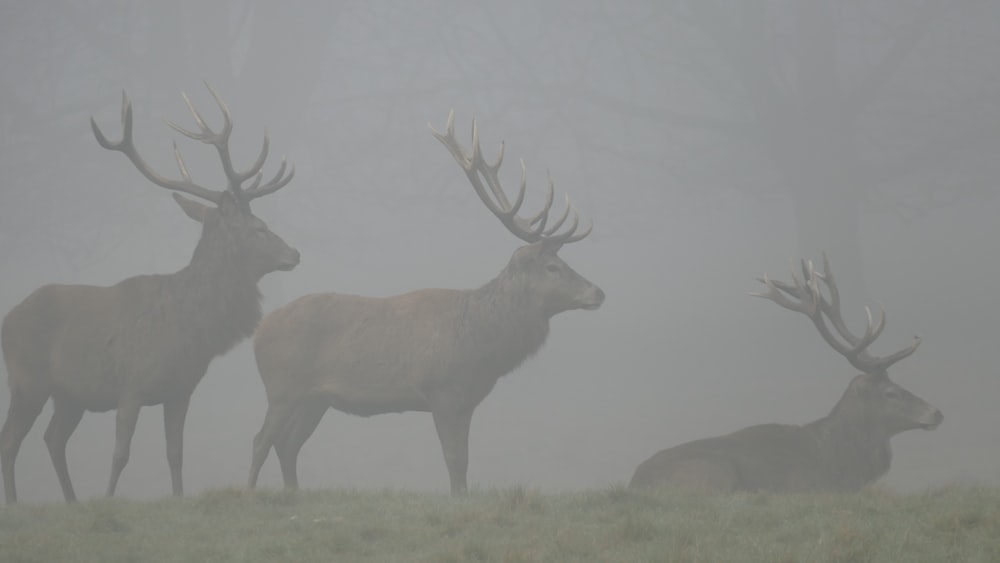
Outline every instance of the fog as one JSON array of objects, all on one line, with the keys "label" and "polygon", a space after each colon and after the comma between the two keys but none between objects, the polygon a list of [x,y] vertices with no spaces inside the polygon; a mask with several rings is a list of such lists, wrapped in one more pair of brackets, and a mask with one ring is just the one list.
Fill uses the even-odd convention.
[{"label": "fog", "polygon": [[[297,171],[287,188],[254,202],[254,212],[303,255],[295,271],[270,273],[262,282],[265,313],[306,293],[331,290],[383,297],[423,287],[475,288],[495,277],[520,243],[484,208],[451,156],[431,135],[426,123],[442,129],[452,108],[463,144],[475,116],[487,157],[505,142],[507,158],[500,175],[512,195],[525,160],[529,213],[543,203],[547,172],[594,229],[590,237],[564,248],[559,255],[607,293],[601,309],[557,314],[543,350],[501,381],[474,413],[470,442],[469,484],[474,490],[520,485],[545,491],[581,490],[625,483],[641,460],[670,445],[763,422],[805,423],[827,414],[856,371],[800,315],[747,295],[763,273],[787,280],[789,259],[829,257],[842,289],[845,320],[860,331],[866,306],[885,306],[889,323],[872,352],[886,355],[922,337],[918,352],[892,367],[892,379],[942,410],[945,422],[933,432],[910,431],[895,438],[893,468],[879,483],[902,492],[969,482],[1000,487],[1000,386],[994,350],[1000,340],[1000,302],[994,290],[1000,259],[997,182],[1000,177],[1000,8],[984,2],[668,2],[421,2],[179,2],[6,2],[0,9],[0,268],[0,311],[5,313],[46,282],[111,285],[131,275],[174,272],[187,264],[201,230],[121,155],[99,148],[87,122],[91,115],[115,139],[123,88],[134,104],[136,145],[155,169],[177,178],[171,143],[175,140],[196,182],[224,187],[215,150],[172,132],[162,120],[195,127],[179,93],[186,92],[213,127],[222,121],[203,80],[217,89],[234,116],[232,145],[237,167],[251,164],[267,131],[273,153],[263,173],[269,178],[283,154]],[[298,459],[302,487],[447,491],[448,478],[431,418],[424,412],[357,418],[330,410]],[[192,399],[185,431],[185,493],[243,484],[267,404],[248,340],[212,363]],[[161,407],[144,407],[117,494],[133,499],[169,495]],[[114,443],[114,413],[87,413],[69,443],[69,468],[80,499],[103,495]],[[52,410],[48,405],[25,440],[17,461],[19,498],[26,503],[63,498],[42,437]],[[282,478],[273,454],[260,477],[263,487],[279,487]],[[7,416],[9,391],[0,390],[0,416]]]}]

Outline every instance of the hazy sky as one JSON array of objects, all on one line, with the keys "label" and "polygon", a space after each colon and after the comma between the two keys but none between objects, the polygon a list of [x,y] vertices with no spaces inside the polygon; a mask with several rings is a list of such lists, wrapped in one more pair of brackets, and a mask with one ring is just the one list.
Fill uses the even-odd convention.
[{"label": "hazy sky", "polygon": [[[6,312],[41,284],[58,282],[110,285],[132,275],[174,271],[186,265],[200,232],[161,189],[146,182],[123,156],[99,148],[86,122],[92,114],[110,136],[117,136],[122,88],[134,102],[136,144],[158,170],[174,175],[171,141],[176,141],[195,178],[210,185],[221,178],[215,152],[169,130],[163,119],[193,127],[180,93],[186,91],[212,125],[221,120],[202,82],[214,85],[232,110],[234,157],[247,167],[267,130],[272,149],[267,175],[283,153],[298,171],[288,188],[254,203],[254,211],[303,255],[297,270],[270,274],[262,284],[267,311],[316,290],[389,295],[423,287],[475,288],[497,275],[519,243],[482,205],[448,152],[429,134],[428,121],[441,129],[452,107],[463,143],[476,116],[487,155],[505,141],[507,158],[502,176],[512,194],[523,158],[528,174],[528,210],[540,204],[548,172],[595,229],[590,238],[562,249],[561,257],[608,294],[602,309],[559,314],[542,352],[499,383],[473,416],[468,484],[474,489],[518,484],[550,491],[602,487],[627,481],[638,462],[670,445],[763,422],[804,423],[827,414],[854,372],[799,315],[747,295],[763,272],[785,279],[789,259],[829,251],[833,269],[844,277],[844,315],[854,328],[863,326],[864,305],[884,305],[890,322],[872,351],[887,354],[922,336],[922,348],[892,369],[893,379],[944,411],[941,428],[899,435],[886,485],[903,491],[970,481],[1000,486],[1000,383],[993,351],[1000,338],[1000,302],[993,289],[1000,260],[997,185],[1000,144],[1000,10],[982,2],[663,2],[457,2],[215,2],[9,2],[0,7],[0,165],[0,311]],[[444,491],[449,484],[431,418],[424,413],[357,418],[330,410],[299,458],[302,487],[389,487]],[[212,364],[192,400],[185,435],[185,489],[243,485],[266,403],[248,341]],[[160,407],[144,408],[118,494],[154,498],[170,493]],[[78,496],[89,499],[104,492],[113,445],[113,413],[88,413],[69,443],[69,464]],[[19,497],[28,502],[62,499],[42,438],[51,410],[45,410],[24,442],[18,462]],[[261,474],[264,486],[279,486],[280,473],[273,455]],[[9,393],[0,390],[0,416],[6,416]]]}]

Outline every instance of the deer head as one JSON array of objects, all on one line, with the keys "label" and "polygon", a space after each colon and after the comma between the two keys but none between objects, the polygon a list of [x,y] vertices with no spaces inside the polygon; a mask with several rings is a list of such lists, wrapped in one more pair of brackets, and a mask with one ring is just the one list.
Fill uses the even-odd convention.
[{"label": "deer head", "polygon": [[[498,156],[492,164],[485,161],[480,148],[477,123],[473,119],[471,152],[466,152],[456,139],[454,125],[455,117],[453,109],[449,114],[445,132],[441,133],[430,126],[433,134],[451,153],[466,174],[475,192],[484,204],[512,234],[528,244],[515,251],[505,273],[515,280],[523,283],[527,294],[537,299],[537,305],[549,316],[571,309],[597,309],[603,302],[605,292],[581,276],[556,254],[563,245],[581,240],[591,233],[593,225],[592,220],[584,231],[577,233],[579,217],[566,194],[564,212],[549,226],[549,214],[554,198],[554,182],[549,175],[546,199],[542,209],[531,217],[517,215],[524,201],[526,189],[526,168],[522,159],[519,190],[513,204],[509,201],[498,177],[498,171],[503,162],[504,146],[501,142]],[[572,212],[572,219],[569,226],[563,232],[559,231]]]},{"label": "deer head", "polygon": [[195,252],[195,257],[210,255],[222,250],[257,279],[272,271],[293,269],[299,263],[299,253],[270,230],[265,223],[251,212],[250,202],[254,199],[273,193],[288,184],[294,176],[294,167],[288,168],[284,156],[276,173],[269,181],[262,183],[262,169],[269,153],[269,139],[266,132],[260,153],[254,163],[244,171],[234,170],[229,147],[229,140],[233,125],[229,110],[215,90],[206,83],[208,89],[220,108],[223,116],[223,127],[217,132],[211,129],[186,95],[182,95],[198,127],[198,132],[190,131],[168,120],[168,125],[185,136],[216,147],[227,182],[225,189],[210,189],[193,182],[175,142],[174,155],[182,179],[173,179],[164,177],[151,168],[138,152],[134,144],[132,129],[133,120],[131,102],[123,91],[121,117],[123,128],[122,138],[118,141],[110,141],[91,117],[91,125],[97,141],[103,148],[122,152],[147,179],[156,185],[178,192],[183,192],[214,204],[209,206],[175,193],[174,198],[186,215],[203,224],[203,236]]},{"label": "deer head", "polygon": [[[854,378],[833,412],[850,411],[854,414],[843,419],[864,420],[870,429],[886,432],[888,437],[913,428],[934,429],[941,423],[943,417],[940,411],[889,379],[887,370],[893,364],[911,355],[922,342],[917,336],[910,345],[892,354],[880,357],[871,355],[867,348],[880,336],[886,325],[885,310],[880,305],[878,320],[874,322],[870,307],[865,308],[867,319],[865,333],[861,336],[851,333],[841,315],[839,293],[827,257],[823,254],[823,273],[817,272],[811,261],[801,260],[802,279],[791,269],[791,284],[769,279],[766,275],[758,280],[767,287],[767,291],[750,294],[768,299],[787,309],[805,314],[812,322],[824,340],[862,373]],[[821,283],[827,288],[829,299],[821,291]]]}]

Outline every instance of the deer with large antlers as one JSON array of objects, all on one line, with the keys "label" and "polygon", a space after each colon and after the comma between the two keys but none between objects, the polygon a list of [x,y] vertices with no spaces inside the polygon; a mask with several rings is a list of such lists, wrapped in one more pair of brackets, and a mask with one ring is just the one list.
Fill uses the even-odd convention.
[{"label": "deer with large antlers", "polygon": [[[673,487],[727,492],[742,491],[798,492],[813,491],[857,491],[889,471],[891,460],[890,438],[909,429],[935,429],[943,420],[941,412],[888,378],[887,368],[913,353],[921,341],[916,337],[911,345],[885,357],[872,356],[867,349],[885,329],[885,312],[882,308],[875,323],[867,307],[867,324],[863,336],[854,335],[847,327],[840,314],[840,297],[825,254],[822,273],[816,271],[811,262],[802,261],[802,279],[792,271],[792,284],[762,277],[766,290],[752,295],[768,299],[787,309],[805,314],[812,322],[824,340],[862,373],[853,379],[839,401],[827,416],[804,425],[767,424],[752,426],[727,435],[692,441],[659,452],[637,466],[630,487]],[[828,288],[829,300],[822,292],[820,283]]]},{"label": "deer with large antlers", "polygon": [[[476,290],[424,289],[392,297],[378,298],[332,293],[306,295],[266,316],[254,336],[255,357],[269,399],[265,420],[254,440],[248,487],[254,489],[262,465],[273,446],[278,457],[286,488],[298,488],[296,463],[300,449],[329,408],[360,416],[409,411],[431,412],[442,449],[453,493],[466,492],[469,431],[473,411],[501,378],[539,350],[548,335],[550,317],[571,309],[597,309],[605,299],[603,291],[570,268],[557,254],[562,245],[582,240],[592,229],[576,232],[579,218],[567,201],[565,210],[555,222],[547,221],[555,190],[550,177],[547,198],[542,210],[529,218],[517,215],[525,197],[526,181],[523,161],[520,188],[514,203],[510,203],[496,175],[503,159],[503,144],[496,162],[487,163],[480,152],[477,127],[473,121],[471,153],[465,152],[454,136],[454,112],[450,113],[445,134],[432,130],[462,167],[478,197],[511,233],[528,244],[517,249],[499,276]],[[571,226],[558,232],[572,211]]]},{"label": "deer with large antlers", "polygon": [[245,171],[234,170],[228,144],[233,124],[228,109],[215,91],[209,88],[224,117],[221,131],[212,130],[185,95],[185,100],[200,131],[194,133],[167,121],[174,130],[217,149],[228,184],[221,191],[194,184],[175,144],[174,152],[181,179],[166,178],[150,168],[133,143],[131,103],[123,93],[122,110],[123,137],[118,141],[109,141],[92,118],[91,124],[98,143],[105,149],[122,152],[149,181],[161,187],[191,195],[215,205],[206,205],[173,193],[174,199],[189,217],[203,224],[202,233],[189,265],[173,274],[136,276],[109,287],[82,285],[47,285],[35,291],[6,315],[2,327],[2,347],[9,377],[11,404],[0,435],[0,457],[7,503],[16,503],[15,462],[21,443],[48,399],[53,398],[54,411],[44,437],[66,501],[76,501],[66,462],[66,444],[85,412],[117,409],[114,451],[107,494],[112,495],[129,457],[130,445],[141,406],[162,404],[167,457],[174,495],[182,495],[182,446],[184,422],[193,390],[205,374],[210,361],[252,334],[261,317],[259,281],[268,272],[294,269],[300,256],[250,211],[250,201],[285,187],[295,174],[283,160],[272,180],[262,183],[262,171],[268,152],[267,134],[257,160]]}]

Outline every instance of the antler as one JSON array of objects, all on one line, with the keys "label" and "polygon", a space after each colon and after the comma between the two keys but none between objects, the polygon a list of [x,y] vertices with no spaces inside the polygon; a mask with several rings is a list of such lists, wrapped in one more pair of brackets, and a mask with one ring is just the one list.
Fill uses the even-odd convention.
[{"label": "antler", "polygon": [[[766,274],[757,280],[767,285],[767,292],[754,292],[749,295],[768,298],[784,308],[807,314],[826,342],[849,361],[854,367],[866,373],[883,373],[894,363],[912,354],[922,341],[915,336],[913,344],[888,356],[880,357],[870,355],[867,349],[879,336],[885,328],[886,316],[883,307],[879,307],[879,319],[874,325],[870,308],[866,306],[867,323],[864,335],[859,337],[849,331],[841,316],[839,294],[825,252],[823,258],[823,273],[816,272],[811,261],[801,260],[803,280],[799,279],[791,267],[792,284],[769,279]],[[829,302],[823,295],[818,284],[821,280],[830,293]],[[844,342],[835,337],[824,320],[824,314]]]},{"label": "antler", "polygon": [[[454,127],[455,114],[453,109],[449,114],[445,133],[441,133],[428,123],[433,135],[449,150],[465,172],[477,194],[486,206],[507,228],[512,234],[529,243],[541,240],[558,245],[579,241],[589,235],[593,226],[592,220],[585,231],[576,233],[580,217],[569,201],[569,195],[565,197],[566,207],[557,221],[547,229],[548,214],[553,202],[554,183],[550,175],[548,179],[549,186],[545,204],[540,212],[530,217],[521,217],[517,215],[524,199],[526,187],[526,169],[522,159],[521,164],[521,177],[519,191],[515,202],[511,205],[501,185],[497,174],[504,155],[504,144],[501,143],[497,160],[491,164],[485,161],[480,150],[478,138],[478,127],[474,119],[472,125],[472,145],[471,154],[467,154],[455,138]],[[573,218],[569,228],[564,232],[556,234],[573,211]],[[488,193],[483,184],[484,179],[492,195]]]},{"label": "antler", "polygon": [[[222,129],[219,133],[212,130],[183,92],[182,96],[199,128],[199,133],[189,131],[168,120],[167,125],[186,136],[216,147],[228,182],[227,188],[238,200],[246,203],[257,198],[274,192],[289,183],[294,176],[294,166],[285,174],[287,163],[284,156],[276,175],[269,181],[261,186],[262,168],[269,152],[269,136],[265,133],[262,148],[254,164],[247,170],[238,173],[233,167],[229,146],[229,139],[232,129],[232,121],[228,108],[214,89],[206,82],[207,87],[221,109],[224,121]],[[193,182],[175,142],[173,146],[175,159],[182,178],[178,180],[167,178],[154,171],[139,154],[134,144],[132,132],[132,110],[131,103],[123,90],[122,99],[122,114],[123,134],[122,139],[116,142],[109,141],[91,117],[91,125],[97,141],[103,148],[122,152],[148,180],[159,186],[189,194],[219,204],[224,190],[212,190]],[[242,185],[251,177],[254,181],[246,189]]]}]

